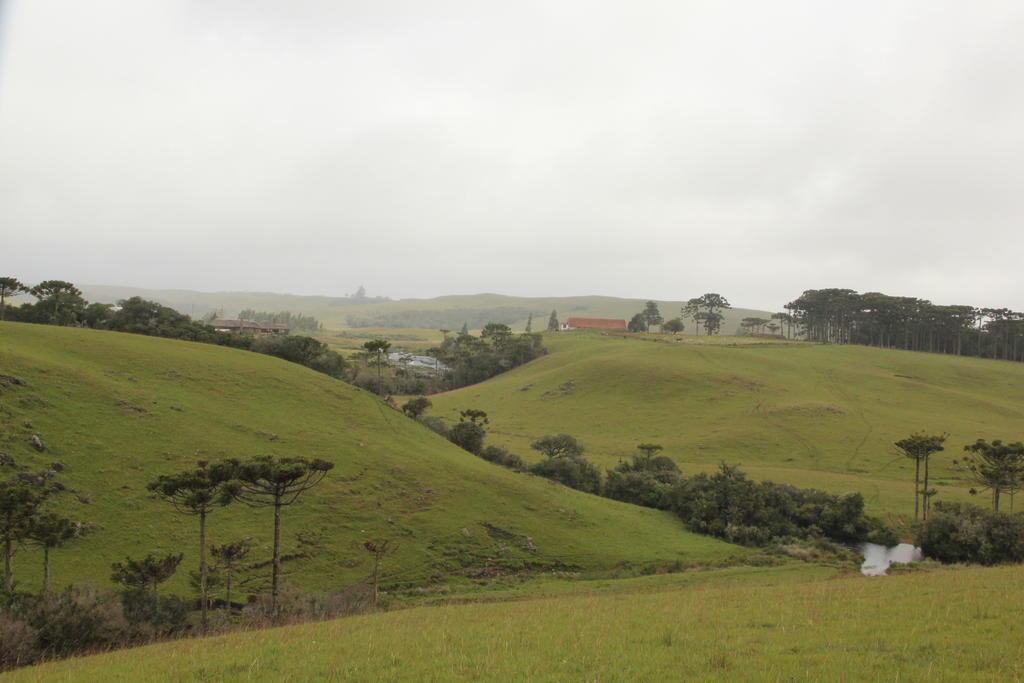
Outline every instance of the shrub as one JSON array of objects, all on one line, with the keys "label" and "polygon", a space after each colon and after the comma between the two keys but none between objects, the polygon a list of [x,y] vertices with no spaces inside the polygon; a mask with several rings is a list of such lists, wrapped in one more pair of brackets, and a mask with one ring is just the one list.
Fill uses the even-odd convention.
[{"label": "shrub", "polygon": [[421,423],[436,433],[448,439],[449,432],[448,428],[442,419],[434,416],[427,416],[420,418]]},{"label": "shrub", "polygon": [[674,460],[665,456],[652,456],[645,454],[633,455],[632,462],[621,462],[612,470],[608,472],[605,484],[605,496],[613,499],[653,508],[666,509],[669,505],[670,495],[674,486],[679,481],[679,472]]},{"label": "shrub", "polygon": [[486,433],[483,427],[474,422],[466,421],[462,421],[453,426],[448,432],[447,437],[451,442],[472,453],[478,454],[482,448]]},{"label": "shrub", "polygon": [[112,593],[69,587],[59,594],[40,597],[28,606],[25,617],[37,633],[36,646],[42,656],[62,656],[125,644],[129,639],[129,626],[117,597]]},{"label": "shrub", "polygon": [[1010,515],[991,511],[970,504],[937,502],[926,520],[917,529],[915,543],[920,546],[925,556],[946,563],[962,562],[990,565],[1007,562],[1024,562],[1024,515],[1018,513]]},{"label": "shrub", "polygon": [[133,639],[145,640],[182,634],[189,629],[188,621],[189,609],[188,603],[177,597],[163,597],[150,592],[133,590],[124,592],[121,597],[124,615],[132,630]]},{"label": "shrub", "polygon": [[39,655],[36,646],[37,633],[30,625],[12,616],[0,613],[0,671],[30,664],[36,661]]},{"label": "shrub", "polygon": [[520,456],[510,453],[507,449],[495,446],[489,446],[482,449],[479,455],[483,459],[510,469],[521,471],[527,468]]},{"label": "shrub", "polygon": [[601,494],[601,476],[599,470],[581,456],[573,457],[558,457],[548,458],[533,465],[528,469],[532,473],[558,482],[571,488],[594,494]]},{"label": "shrub", "polygon": [[432,406],[432,403],[427,397],[422,396],[411,399],[402,405],[402,411],[411,418],[418,418],[425,413],[426,410]]}]

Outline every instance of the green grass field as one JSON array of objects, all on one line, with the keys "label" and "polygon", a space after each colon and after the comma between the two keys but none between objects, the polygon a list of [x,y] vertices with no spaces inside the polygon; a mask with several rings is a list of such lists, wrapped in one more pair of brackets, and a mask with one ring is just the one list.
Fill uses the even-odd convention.
[{"label": "green grass field", "polygon": [[[553,569],[598,573],[649,563],[722,564],[749,551],[687,532],[672,515],[581,494],[533,476],[513,473],[473,457],[364,392],[294,364],[263,355],[220,347],[110,332],[8,323],[0,325],[0,373],[21,378],[26,386],[0,382],[0,450],[34,471],[58,462],[66,466],[58,480],[75,490],[53,498],[69,515],[95,525],[95,532],[53,555],[54,582],[108,586],[111,562],[153,551],[186,553],[185,568],[195,567],[196,520],[174,514],[168,505],[149,496],[144,485],[156,476],[194,465],[196,459],[265,454],[323,457],[337,465],[325,482],[284,514],[285,552],[295,551],[299,531],[320,540],[313,557],[285,563],[286,581],[309,589],[334,590],[367,575],[371,560],[359,546],[361,539],[392,539],[400,547],[384,568],[388,584],[398,587],[475,581],[477,576]],[[269,558],[271,511],[233,506],[210,517],[210,541],[215,544],[251,536],[257,541],[256,560]],[[28,587],[39,582],[40,554],[25,550],[16,555],[16,578]],[[40,434],[48,450],[37,454],[28,443],[31,434]],[[171,589],[186,592],[187,571],[178,571]]]},{"label": "green grass field", "polygon": [[448,680],[543,681],[752,680],[781,681],[842,680],[941,681],[1006,681],[1024,677],[1024,626],[1012,606],[1024,601],[1024,568],[952,569],[901,574],[879,579],[859,577],[794,582],[783,578],[752,577],[726,586],[710,584],[652,590],[586,594],[508,602],[425,607],[203,640],[186,640],[45,665],[8,674],[8,681],[177,681]]},{"label": "green grass field", "polygon": [[852,346],[829,346],[738,338],[629,337],[584,333],[560,333],[544,337],[551,354],[486,382],[432,397],[433,414],[456,420],[458,410],[473,407],[489,412],[492,443],[506,446],[527,459],[541,457],[529,450],[529,442],[546,433],[567,432],[582,440],[592,460],[608,468],[630,455],[638,442],[656,442],[688,472],[707,470],[721,461],[740,464],[755,477],[840,492],[862,491],[873,511],[905,515],[913,511],[913,462],[900,458],[892,443],[916,430],[950,433],[946,451],[934,458],[933,475],[941,499],[969,500],[968,487],[952,464],[964,445],[978,438],[1024,439],[1024,364]]}]

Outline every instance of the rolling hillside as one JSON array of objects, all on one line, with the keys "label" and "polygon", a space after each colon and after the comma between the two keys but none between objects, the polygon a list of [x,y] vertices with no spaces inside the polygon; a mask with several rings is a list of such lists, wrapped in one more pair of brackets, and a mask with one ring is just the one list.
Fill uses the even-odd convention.
[{"label": "rolling hillside", "polygon": [[485,410],[490,414],[492,440],[527,458],[536,458],[528,443],[544,433],[567,432],[582,440],[591,459],[610,468],[642,441],[660,442],[685,471],[707,470],[721,461],[740,464],[755,477],[842,492],[861,491],[874,511],[905,513],[913,511],[913,463],[898,456],[892,443],[916,430],[950,433],[946,451],[934,459],[933,473],[940,499],[970,499],[952,464],[964,445],[978,438],[1024,440],[1024,364],[850,346],[831,346],[723,338],[675,341],[665,337],[631,338],[581,333],[560,333],[544,338],[551,354],[487,382],[433,397],[434,414],[453,419],[457,410],[471,407]]},{"label": "rolling hillside", "polygon": [[591,594],[515,602],[428,607],[205,639],[190,639],[44,665],[10,673],[4,680],[19,681],[253,680],[264,681],[355,680],[537,680],[566,681],[741,680],[792,681],[840,680],[1003,681],[1024,677],[1021,645],[1024,627],[1011,605],[1024,601],[1024,571],[1019,567],[918,572],[881,579],[852,578],[806,582],[752,580],[728,586],[715,584],[679,589],[656,578],[631,584],[625,592],[602,595]]},{"label": "rolling hillside", "polygon": [[[551,311],[556,310],[562,319],[572,316],[621,318],[627,320],[643,308],[644,300],[601,296],[547,297],[534,298],[487,294],[445,296],[429,299],[380,300],[376,299],[357,300],[343,297],[309,296],[251,292],[201,292],[185,290],[154,290],[118,286],[82,285],[82,289],[87,300],[110,303],[133,296],[151,299],[197,317],[212,310],[230,317],[247,308],[269,311],[288,311],[315,316],[331,330],[350,328],[402,328],[425,329],[434,332],[439,328],[459,329],[466,322],[471,329],[479,329],[487,322],[502,322],[522,330],[530,313],[534,318],[534,331],[543,330]],[[722,329],[727,333],[736,332],[741,318],[749,316],[769,316],[767,312],[738,308],[726,311]],[[661,313],[667,319],[680,315],[681,301],[659,301]],[[687,321],[686,335],[694,334],[692,321]]]},{"label": "rolling hillside", "polygon": [[[18,466],[34,472],[60,462],[58,480],[72,490],[53,498],[69,515],[96,525],[93,533],[53,555],[54,582],[108,584],[111,562],[151,551],[184,551],[188,568],[194,566],[195,520],[174,514],[168,505],[149,496],[144,485],[156,476],[193,465],[197,459],[267,454],[321,457],[337,465],[324,482],[284,513],[285,552],[295,552],[302,531],[313,556],[285,563],[286,581],[315,589],[335,589],[367,575],[370,560],[359,545],[362,539],[393,539],[400,547],[384,568],[389,585],[421,585],[531,569],[575,568],[585,572],[651,562],[716,563],[747,551],[687,532],[672,515],[584,495],[527,475],[516,474],[473,457],[365,393],[339,381],[271,357],[221,347],[109,332],[7,323],[0,325],[0,415],[0,451],[12,456]],[[210,541],[215,544],[252,536],[257,540],[256,559],[268,558],[272,513],[235,505],[210,517]],[[39,575],[39,554],[25,550],[16,557],[17,579],[35,584]],[[29,441],[33,433],[42,437],[46,452],[35,452]],[[180,570],[171,586],[184,591],[188,573]],[[0,476],[13,476],[16,470],[4,465]]]}]

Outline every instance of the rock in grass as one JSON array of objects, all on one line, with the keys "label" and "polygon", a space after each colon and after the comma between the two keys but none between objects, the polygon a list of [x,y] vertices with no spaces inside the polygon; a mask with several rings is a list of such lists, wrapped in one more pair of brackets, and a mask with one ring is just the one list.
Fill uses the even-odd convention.
[{"label": "rock in grass", "polygon": [[33,434],[30,438],[30,443],[36,451],[41,452],[45,450],[45,446],[41,438],[38,434]]}]

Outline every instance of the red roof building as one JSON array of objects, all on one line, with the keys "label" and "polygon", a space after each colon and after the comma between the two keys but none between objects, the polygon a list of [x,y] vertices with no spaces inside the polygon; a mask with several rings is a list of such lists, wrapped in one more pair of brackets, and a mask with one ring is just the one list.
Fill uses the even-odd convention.
[{"label": "red roof building", "polygon": [[577,317],[569,317],[561,326],[561,330],[591,329],[600,330],[627,331],[626,321],[619,319],[587,318]]}]

